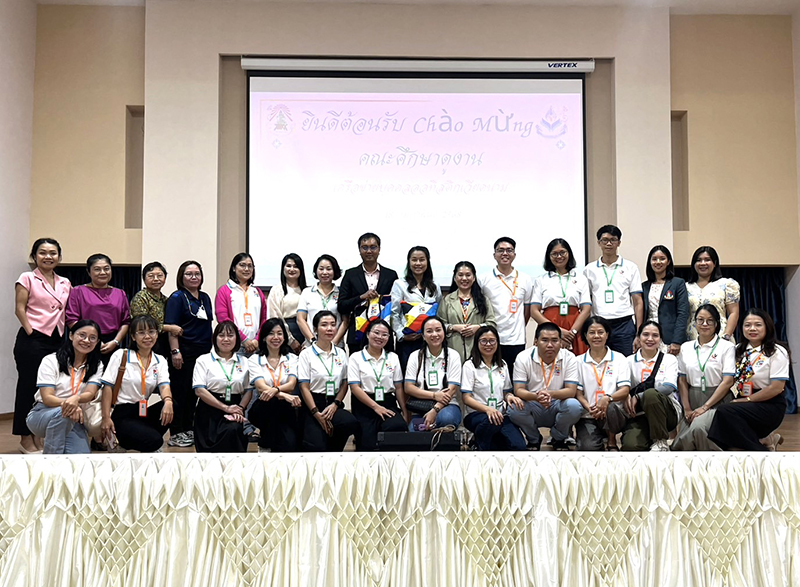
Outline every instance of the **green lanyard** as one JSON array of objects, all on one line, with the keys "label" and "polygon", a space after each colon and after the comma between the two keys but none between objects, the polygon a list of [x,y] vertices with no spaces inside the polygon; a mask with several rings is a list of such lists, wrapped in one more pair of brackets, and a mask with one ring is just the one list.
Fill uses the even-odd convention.
[{"label": "green lanyard", "polygon": [[613,279],[617,270],[619,266],[615,264],[614,269],[612,272],[611,276],[609,279],[605,264],[602,264],[602,268],[604,272],[606,280],[607,280],[607,286],[609,287],[612,285]]},{"label": "green lanyard", "polygon": [[[562,282],[561,275],[557,275],[564,300],[566,301],[567,297],[567,292],[570,276],[568,272],[565,276],[567,280]],[[613,273],[612,276],[613,279]]]},{"label": "green lanyard", "polygon": [[711,357],[716,349],[720,339],[717,336],[717,339],[704,363],[701,364],[699,352],[699,344],[695,348],[699,367],[701,371],[701,389],[704,394],[707,388],[705,373],[705,369]]},{"label": "green lanyard", "polygon": [[494,389],[492,373],[492,369],[491,367],[487,367],[490,386],[490,397],[494,399]]},{"label": "green lanyard", "polygon": [[328,304],[330,301],[335,291],[335,287],[331,291],[331,292],[327,297],[323,297],[322,292],[321,294],[320,290],[318,286],[317,292],[321,300],[323,307],[324,310],[327,310],[328,306]]},{"label": "green lanyard", "polygon": [[217,361],[228,383],[226,386],[225,397],[226,402],[231,402],[232,380],[233,374],[235,366],[232,366],[230,374],[227,373],[221,359]]},{"label": "green lanyard", "polygon": [[383,359],[381,364],[380,373],[377,372],[373,366],[372,361],[368,359],[368,364],[369,364],[375,376],[376,380],[376,386],[381,386],[381,382],[383,373],[387,358],[386,354],[384,353]]},{"label": "green lanyard", "polygon": [[318,352],[314,348],[313,350],[317,357],[323,366],[330,380],[333,380],[333,373],[334,357],[335,351],[332,349],[331,355],[330,368],[327,367],[324,361]]}]

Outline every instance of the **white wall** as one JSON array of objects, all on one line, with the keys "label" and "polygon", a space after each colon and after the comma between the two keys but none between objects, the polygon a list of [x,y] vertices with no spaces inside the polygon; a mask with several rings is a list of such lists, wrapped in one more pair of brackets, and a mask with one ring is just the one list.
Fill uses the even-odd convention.
[{"label": "white wall", "polygon": [[19,274],[29,268],[21,261],[27,257],[29,237],[31,166],[36,20],[36,6],[33,0],[3,0],[0,4],[0,96],[0,176],[2,183],[0,190],[0,274],[0,308],[6,318],[3,323],[9,326],[0,329],[0,381],[4,382],[0,389],[0,414],[13,411],[16,377],[12,351],[15,336],[19,326],[13,315],[14,293],[13,285]]},{"label": "white wall", "polygon": [[[800,351],[800,269],[796,267],[786,270],[787,285],[786,291],[787,329],[789,347],[794,351],[794,364]],[[792,29],[794,81],[795,117],[795,129],[797,144],[796,155],[798,159],[798,174],[800,174],[800,10],[792,16]],[[793,211],[787,211],[787,214],[793,212],[800,216],[800,193],[798,193],[798,208]],[[800,376],[800,372],[795,372],[795,376]],[[800,186],[800,177],[797,184]]]},{"label": "white wall", "polygon": [[[523,6],[453,6],[342,4],[310,4],[149,0],[146,12],[145,67],[146,138],[142,260],[157,258],[174,268],[190,254],[204,265],[206,276],[215,276],[220,237],[217,232],[220,55],[252,54],[518,58],[596,57],[614,59],[617,210],[618,221],[625,234],[624,254],[641,264],[653,241],[672,246],[672,218],[662,212],[671,209],[669,12],[665,9],[575,8],[535,8]],[[664,218],[656,225],[641,222],[641,218]],[[355,259],[341,260],[345,266]]]}]

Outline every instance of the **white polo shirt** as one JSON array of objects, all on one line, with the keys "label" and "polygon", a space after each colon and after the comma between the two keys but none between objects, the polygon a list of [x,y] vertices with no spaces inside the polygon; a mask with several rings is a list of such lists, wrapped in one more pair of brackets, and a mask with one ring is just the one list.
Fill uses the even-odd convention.
[{"label": "white polo shirt", "polygon": [[380,358],[376,359],[369,354],[365,348],[350,356],[348,367],[348,385],[359,385],[367,395],[375,395],[375,386],[382,386],[386,394],[395,392],[397,385],[403,383],[403,375],[398,356],[394,353],[383,351]]},{"label": "white polo shirt", "polygon": [[[603,359],[598,363],[594,361],[589,351],[577,357],[578,365],[578,389],[582,391],[590,406],[596,405],[598,397],[598,391],[601,385],[605,395],[610,396],[620,388],[631,385],[630,368],[626,357],[622,354],[608,349]],[[585,418],[588,413],[584,413]]]},{"label": "white polo shirt", "polygon": [[[232,318],[239,330],[246,335],[246,340],[256,340],[260,326],[261,307],[262,303],[261,298],[254,285],[249,285],[246,292],[236,281],[229,280],[227,284],[231,291],[231,298]],[[251,321],[251,326],[245,326],[245,314],[250,313]]]},{"label": "white polo shirt", "polygon": [[[601,259],[587,265],[584,269],[584,275],[588,278],[591,294],[594,314],[611,320],[635,315],[631,299],[632,294],[642,294],[642,281],[638,267],[632,261],[626,261],[619,255],[616,261],[609,266],[605,265]],[[610,300],[613,295],[613,301],[606,301]]]},{"label": "white polo shirt", "polygon": [[589,284],[585,275],[577,273],[574,269],[567,274],[562,276],[555,272],[549,272],[536,278],[533,286],[531,304],[546,308],[557,306],[565,300],[570,306],[578,307],[586,305],[592,306]]},{"label": "white polo shirt", "polygon": [[235,353],[231,359],[223,359],[214,350],[199,357],[196,362],[193,374],[193,389],[204,388],[214,395],[225,399],[227,386],[231,385],[231,395],[242,395],[252,387],[249,380],[248,359]]},{"label": "white polo shirt", "polygon": [[119,349],[112,354],[101,382],[110,388],[114,387],[123,355],[127,355],[125,369],[118,396],[117,404],[134,403],[147,398],[157,389],[170,384],[168,368],[168,364],[165,358],[155,353],[151,353],[150,361],[145,370],[144,391],[142,387],[142,368],[136,351],[129,349]]},{"label": "white polo shirt", "polygon": [[286,383],[291,379],[297,380],[297,368],[298,356],[291,354],[281,357],[277,367],[273,370],[268,361],[266,355],[252,355],[248,360],[248,368],[250,376],[250,381],[253,386],[257,380],[264,379],[268,387],[277,387]]},{"label": "white polo shirt", "polygon": [[40,388],[47,387],[54,389],[54,394],[57,398],[67,399],[73,395],[72,384],[76,387],[75,393],[80,394],[87,390],[87,386],[92,385],[99,389],[102,385],[103,363],[98,364],[97,372],[87,381],[83,381],[84,377],[85,365],[74,370],[74,380],[71,374],[60,372],[55,352],[43,358],[40,364],[37,375],[37,390],[34,397],[36,402],[42,402]]},{"label": "white polo shirt", "polygon": [[[504,413],[506,409],[506,404],[504,400],[505,393],[511,392],[513,387],[508,367],[495,365],[490,368],[482,361],[480,367],[475,367],[472,360],[468,359],[462,367],[461,393],[471,393],[477,401],[487,405],[490,397],[496,400],[496,409]],[[467,414],[477,411],[465,404],[464,409]]]},{"label": "white polo shirt", "polygon": [[762,346],[753,348],[749,343],[746,352],[750,352],[749,361],[753,369],[753,377],[749,380],[753,385],[753,392],[767,387],[771,381],[789,381],[789,372],[790,360],[785,348],[780,345],[776,345],[775,351],[771,357],[766,357],[762,352]]},{"label": "white polo shirt", "polygon": [[[445,372],[444,351],[436,357],[432,357],[427,348],[427,346],[411,354],[407,363],[404,382],[415,383],[419,388],[431,391],[441,391],[451,384],[459,388],[461,383],[462,367],[459,354],[453,348],[448,348],[447,363],[447,368]],[[436,371],[438,385],[429,385],[429,375],[430,371]],[[458,405],[455,395],[449,404]],[[422,365],[420,365],[420,356],[422,356]],[[446,374],[447,385],[445,385],[445,376]]]},{"label": "white polo shirt", "polygon": [[563,389],[568,384],[578,384],[578,363],[574,354],[564,349],[560,349],[556,356],[555,361],[551,364],[544,364],[544,372],[543,374],[542,360],[538,352],[538,348],[534,346],[519,353],[514,364],[514,370],[513,383],[526,385],[525,389],[534,393],[543,390],[556,390]]},{"label": "white polo shirt", "polygon": [[[494,309],[496,323],[499,336],[499,342],[503,345],[520,345],[525,344],[525,329],[524,306],[531,304],[533,285],[531,277],[514,269],[507,277],[494,268],[492,272],[481,277],[479,281],[480,286],[485,296]],[[511,299],[517,300],[517,309],[515,313],[510,313]]]},{"label": "white polo shirt", "polygon": [[339,286],[335,286],[329,295],[325,296],[318,288],[318,284],[304,289],[300,296],[297,308],[297,313],[305,313],[307,322],[313,332],[313,320],[317,313],[323,310],[327,310],[333,312],[336,317],[337,326],[341,323],[341,318],[338,309]]},{"label": "white polo shirt", "polygon": [[297,366],[297,378],[300,383],[309,383],[310,391],[316,394],[326,394],[326,385],[329,380],[334,382],[334,395],[338,394],[340,384],[347,380],[348,358],[345,352],[333,345],[331,352],[325,352],[315,343],[300,353]]},{"label": "white polo shirt", "polygon": [[[656,374],[654,388],[658,392],[669,397],[673,409],[680,420],[682,409],[678,395],[677,387],[678,369],[678,359],[673,355],[664,353],[662,361]],[[654,368],[657,358],[647,362],[641,355],[641,350],[626,358],[629,364],[631,379],[631,389],[649,377],[649,373],[644,373]],[[640,403],[639,412],[643,412]]]},{"label": "white polo shirt", "polygon": [[[735,348],[734,344],[719,337],[715,336],[710,342],[700,346],[698,341],[688,341],[682,344],[678,359],[678,365],[679,377],[685,377],[690,387],[701,387],[703,374],[706,378],[706,389],[712,391],[722,382],[723,376],[735,376]],[[704,367],[704,371],[700,369],[702,364]]]}]

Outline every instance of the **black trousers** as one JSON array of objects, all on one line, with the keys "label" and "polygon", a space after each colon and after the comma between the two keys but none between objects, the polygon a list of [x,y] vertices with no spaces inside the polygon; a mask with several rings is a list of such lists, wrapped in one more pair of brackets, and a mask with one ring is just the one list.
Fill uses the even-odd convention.
[{"label": "black trousers", "polygon": [[211,349],[204,346],[186,345],[181,344],[180,348],[183,359],[182,369],[175,369],[172,362],[171,355],[168,359],[169,363],[170,386],[174,400],[174,417],[170,429],[171,435],[194,430],[194,415],[197,403],[197,398],[192,386],[193,372],[197,358],[206,353]]},{"label": "black trousers", "polygon": [[27,436],[32,434],[26,423],[26,418],[34,404],[38,371],[41,362],[44,357],[58,350],[63,340],[63,336],[59,334],[57,328],[50,336],[35,330],[28,336],[21,327],[17,334],[13,352],[18,374],[12,435]]},{"label": "black trousers", "polygon": [[500,347],[503,360],[508,367],[510,376],[513,378],[513,370],[516,357],[525,349],[525,345],[502,345],[501,343]]},{"label": "black trousers", "polygon": [[275,452],[295,452],[301,450],[301,443],[302,431],[300,414],[302,409],[293,407],[286,401],[274,397],[268,401],[256,400],[250,408],[248,418],[251,423],[259,429],[260,433],[259,447],[268,448]]},{"label": "black trousers", "polygon": [[786,403],[783,392],[781,394],[765,402],[747,402],[729,403],[718,406],[715,411],[713,420],[708,432],[708,438],[724,450],[736,449],[758,451],[765,451],[769,449],[760,443],[760,439],[765,437],[780,426],[786,410]]},{"label": "black trousers", "polygon": [[[316,418],[305,406],[304,413],[303,439],[302,446],[305,451],[314,452],[342,452],[349,438],[353,434],[357,445],[361,445],[361,426],[355,417],[348,410],[338,408],[332,418],[333,430],[331,437],[326,433]],[[312,393],[317,409],[322,412],[333,399],[329,403],[327,395]]]},{"label": "black trousers", "polygon": [[612,330],[608,337],[607,346],[613,351],[621,353],[626,356],[633,354],[633,345],[636,335],[636,327],[632,316],[622,318],[609,320],[612,326]]},{"label": "black trousers", "polygon": [[408,431],[408,426],[403,418],[394,394],[385,394],[383,402],[378,402],[381,406],[394,412],[395,416],[383,420],[369,407],[353,396],[352,401],[352,412],[361,427],[361,439],[356,441],[356,448],[360,451],[372,451],[377,450],[377,438],[378,432],[395,431]]},{"label": "black trousers", "polygon": [[162,426],[160,420],[164,402],[159,402],[147,407],[147,417],[139,417],[138,403],[129,403],[117,404],[112,411],[111,418],[115,428],[118,442],[125,450],[135,450],[143,453],[156,451],[163,446],[163,438],[167,430],[167,426]]}]

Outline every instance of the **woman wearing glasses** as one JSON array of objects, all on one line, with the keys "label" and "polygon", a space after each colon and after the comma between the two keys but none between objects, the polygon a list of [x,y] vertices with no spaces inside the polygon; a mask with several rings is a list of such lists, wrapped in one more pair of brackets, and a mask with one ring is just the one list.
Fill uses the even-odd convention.
[{"label": "woman wearing glasses", "polygon": [[216,315],[218,323],[232,321],[238,329],[241,341],[240,353],[249,356],[258,350],[258,333],[261,326],[266,320],[267,314],[267,305],[263,292],[253,285],[255,278],[255,266],[252,258],[248,253],[242,252],[234,256],[229,267],[229,279],[227,283],[219,288],[215,300]]},{"label": "woman wearing glasses", "polygon": [[733,399],[730,391],[734,382],[735,368],[735,349],[732,343],[720,337],[720,315],[716,307],[710,304],[700,305],[695,315],[695,326],[697,333],[697,339],[683,343],[678,358],[679,377],[678,386],[686,424],[681,430],[671,446],[671,450],[720,450],[708,437],[708,432],[713,420],[716,407]]},{"label": "woman wearing glasses", "polygon": [[165,315],[165,323],[178,326],[182,329],[183,334],[179,336],[170,335],[170,378],[173,395],[175,399],[175,415],[171,427],[170,446],[185,447],[194,445],[193,423],[197,399],[192,388],[192,379],[194,367],[198,357],[209,352],[212,346],[212,327],[213,307],[210,297],[201,290],[204,278],[201,265],[197,261],[187,260],[179,267],[176,281],[178,289],[168,298]]},{"label": "woman wearing glasses", "polygon": [[158,325],[159,337],[153,351],[163,356],[169,356],[169,345],[168,336],[171,333],[179,336],[183,333],[180,327],[173,325],[165,325],[164,320],[167,298],[161,291],[166,282],[167,272],[164,266],[156,260],[144,266],[142,272],[142,276],[145,287],[133,296],[130,306],[132,319],[138,316],[150,316],[155,319]]},{"label": "woman wearing glasses", "polygon": [[571,349],[576,356],[582,354],[589,349],[579,335],[584,322],[591,314],[591,294],[587,278],[581,273],[575,271],[576,264],[569,244],[565,239],[557,238],[548,243],[543,266],[546,272],[535,280],[532,294],[531,317],[539,324],[551,322],[559,326],[564,343],[563,348]]}]

